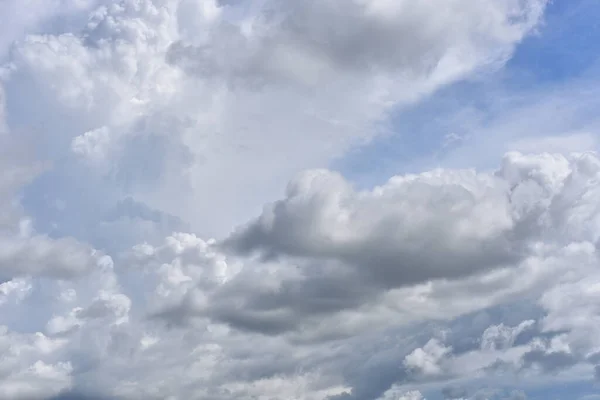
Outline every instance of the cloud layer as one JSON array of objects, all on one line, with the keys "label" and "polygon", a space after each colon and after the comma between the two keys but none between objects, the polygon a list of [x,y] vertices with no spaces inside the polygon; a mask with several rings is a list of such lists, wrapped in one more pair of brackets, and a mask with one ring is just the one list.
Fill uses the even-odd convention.
[{"label": "cloud layer", "polygon": [[[497,171],[486,172],[439,170],[422,174],[393,177],[385,186],[367,192],[355,193],[339,176],[325,170],[307,174],[289,184],[288,195],[279,209],[285,211],[266,225],[260,242],[243,241],[278,257],[252,257],[232,253],[233,245],[265,220],[272,207],[224,241],[204,240],[184,232],[167,237],[160,245],[140,244],[74,282],[18,278],[2,284],[2,303],[6,322],[20,327],[18,331],[5,330],[6,343],[16,355],[6,360],[1,388],[6,396],[44,398],[50,393],[88,393],[110,398],[264,398],[351,399],[424,398],[423,393],[410,388],[427,384],[448,398],[521,398],[519,394],[498,392],[492,397],[444,383],[476,380],[506,382],[518,374],[538,381],[551,372],[566,380],[594,377],[600,344],[596,339],[595,287],[598,281],[596,254],[600,160],[591,154],[526,156],[511,152]],[[435,248],[405,251],[407,236],[415,248],[432,234],[422,227],[435,218],[445,221],[438,240],[442,253],[448,236],[458,251],[443,255],[450,263],[430,264],[429,274],[417,279],[381,279],[377,256],[370,265],[363,258],[353,259],[336,240],[321,240],[318,252],[306,238],[340,232],[334,221],[345,223],[343,232],[356,240],[357,253],[390,250],[392,276],[410,276],[414,261],[431,260]],[[485,240],[514,229],[521,222],[518,257],[508,257],[501,263],[480,263],[458,275],[451,266],[467,263],[472,253],[459,251],[478,238]],[[289,239],[266,230],[288,214],[286,232],[295,237],[296,248],[283,245]],[[404,204],[412,200],[416,189],[420,195],[422,211],[403,215]],[[510,306],[519,301],[531,301],[537,306],[521,315]],[[382,235],[377,228],[380,220],[392,221],[392,234]],[[14,318],[26,312],[37,316],[28,327]],[[474,212],[492,222],[470,224]],[[361,243],[376,244],[385,239],[389,244],[372,250]],[[364,221],[361,230],[353,230],[354,221]],[[323,186],[317,178],[334,178]],[[44,308],[38,308],[40,298],[46,298]],[[510,315],[497,314],[505,306]],[[462,257],[463,262],[452,262],[451,257]],[[306,234],[307,220],[313,230]]]},{"label": "cloud layer", "polygon": [[[485,76],[502,68],[520,42],[540,26],[546,4],[543,0],[425,1],[347,0],[302,1],[128,0],[67,0],[47,2],[7,0],[0,5],[0,13],[14,16],[0,31],[0,313],[0,397],[8,399],[293,399],[322,400],[525,399],[524,386],[597,381],[600,362],[598,243],[600,238],[600,159],[592,152],[561,154],[564,139],[546,142],[555,152],[536,154],[536,142],[518,141],[514,146],[530,153],[509,152],[493,170],[438,168],[411,174],[398,174],[377,187],[364,189],[328,166],[337,158],[392,129],[390,116],[452,84]],[[591,144],[585,134],[575,140]]]}]

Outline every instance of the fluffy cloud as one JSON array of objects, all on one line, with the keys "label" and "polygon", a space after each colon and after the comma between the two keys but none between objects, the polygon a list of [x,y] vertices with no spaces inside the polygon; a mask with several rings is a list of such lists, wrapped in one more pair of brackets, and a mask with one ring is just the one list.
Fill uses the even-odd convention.
[{"label": "fluffy cloud", "polygon": [[432,339],[421,348],[417,348],[404,358],[404,363],[406,367],[417,372],[417,373],[425,375],[438,375],[442,373],[442,366],[439,365],[442,360],[450,353],[452,349],[444,346],[434,339]]},{"label": "fluffy cloud", "polygon": [[[286,198],[267,206],[260,217],[239,229],[223,242],[224,247],[245,254],[256,251],[268,260],[276,257],[297,267],[276,273],[289,276],[275,293],[266,287],[260,293],[255,291],[242,310],[235,308],[237,320],[254,315],[268,315],[282,322],[287,319],[292,327],[301,323],[299,316],[310,318],[319,313],[335,313],[363,307],[384,296],[390,307],[408,316],[433,312],[436,317],[468,311],[473,299],[454,298],[451,305],[444,304],[444,297],[464,292],[481,296],[481,301],[497,302],[524,291],[535,289],[551,276],[550,267],[556,272],[567,267],[556,262],[556,257],[580,259],[581,269],[595,262],[596,220],[590,209],[577,199],[594,191],[589,185],[595,182],[599,169],[598,159],[591,155],[576,156],[570,159],[560,156],[528,156],[512,153],[507,155],[501,168],[493,173],[438,170],[433,172],[392,178],[386,185],[364,192],[356,192],[338,175],[323,170],[305,174],[288,186]],[[223,301],[245,290],[233,280]],[[428,299],[441,302],[442,306],[427,307]]]},{"label": "fluffy cloud", "polygon": [[[559,383],[597,378],[600,361],[597,255],[600,227],[600,161],[595,154],[557,155],[508,153],[496,171],[438,169],[422,173],[399,175],[373,189],[359,190],[339,173],[325,169],[308,169],[290,182],[282,199],[267,204],[257,218],[256,208],[271,200],[293,173],[308,168],[319,168],[385,129],[387,114],[421,99],[448,84],[503,65],[517,44],[539,24],[546,1],[449,1],[442,7],[434,1],[329,0],[321,1],[264,1],[164,0],[82,1],[66,0],[50,4],[29,2],[36,13],[22,15],[1,28],[0,163],[0,349],[0,397],[19,399],[117,398],[190,399],[418,400],[442,397],[458,399],[524,399],[523,392],[485,389],[514,386],[516,376],[544,386],[550,373]],[[16,10],[16,1],[5,1],[0,10]]]},{"label": "fluffy cloud", "polygon": [[[10,280],[12,278],[32,275],[37,276],[42,275],[63,278],[69,278],[86,273],[100,263],[112,262],[108,256],[104,256],[89,246],[71,238],[52,238],[46,235],[36,233],[31,220],[25,213],[19,201],[23,188],[43,172],[45,166],[33,158],[33,154],[26,141],[1,128],[5,124],[0,111],[0,166],[3,171],[0,182],[0,281]],[[0,96],[0,110],[5,108]]]},{"label": "fluffy cloud", "polygon": [[[593,202],[599,168],[594,155],[556,156],[525,156],[511,153],[498,171],[477,174],[467,171],[445,171],[393,178],[404,191],[395,192],[395,202],[366,191],[371,211],[386,214],[405,198],[411,199],[412,182],[427,183],[426,191],[446,200],[470,199],[467,216],[489,201],[503,217],[502,229],[512,229],[512,218],[530,222],[523,237],[528,252],[515,259],[513,264],[480,270],[464,276],[435,278],[388,288],[361,275],[344,275],[345,271],[354,271],[360,265],[341,258],[331,264],[317,254],[287,255],[282,251],[278,260],[255,259],[224,252],[222,243],[182,232],[168,237],[160,244],[141,243],[80,280],[39,282],[13,280],[3,286],[2,323],[19,327],[17,315],[34,311],[36,319],[16,332],[7,330],[11,343],[29,343],[36,334],[40,345],[32,346],[30,358],[18,357],[5,378],[6,387],[33,398],[47,398],[36,393],[89,394],[121,398],[205,397],[223,399],[253,396],[260,398],[354,399],[425,398],[433,390],[464,386],[472,379],[508,380],[511,374],[523,374],[537,380],[549,371],[568,380],[571,368],[594,376],[594,355],[599,350],[594,336],[581,333],[594,327],[594,296],[596,253],[595,213],[585,202]],[[532,299],[540,310],[508,326],[498,317],[476,324],[477,311],[512,304],[519,300]],[[464,334],[475,340],[459,342],[451,332],[459,327],[447,324],[456,316],[467,313]],[[298,196],[312,207],[297,210],[335,210],[325,197]],[[478,224],[464,227],[465,237],[455,234],[456,240],[473,240],[478,226],[482,237],[497,228]],[[460,211],[461,207],[438,207],[419,214],[437,218]],[[359,285],[370,287],[366,295],[351,296]],[[566,299],[577,303],[581,314],[565,312],[571,307]],[[340,187],[326,184],[319,189],[336,193]],[[422,323],[431,318],[440,321],[438,327]],[[315,227],[336,229],[335,225],[313,223]],[[45,308],[36,308],[40,298],[47,298]],[[28,379],[29,387],[18,386],[22,379]],[[409,221],[400,226],[411,233]],[[411,239],[417,240],[420,230],[415,229]],[[507,398],[501,391],[494,398]]]},{"label": "fluffy cloud", "polygon": [[38,174],[37,167],[29,168],[21,167],[17,164],[9,166],[4,177],[9,179],[0,180],[0,203],[3,207],[0,216],[0,281],[18,277],[31,276],[44,276],[64,279],[68,279],[83,275],[105,264],[112,264],[112,259],[89,245],[70,237],[54,238],[48,235],[41,234],[34,229],[31,218],[24,213],[19,201],[19,194],[25,182]]},{"label": "fluffy cloud", "polygon": [[485,175],[480,176],[470,171],[451,172],[441,171],[415,176],[393,178],[385,185],[369,192],[357,193],[339,175],[325,171],[314,171],[303,175],[289,185],[285,199],[269,206],[257,221],[233,235],[227,243],[243,252],[261,248],[268,255],[284,254],[341,260],[356,265],[359,272],[365,272],[367,280],[379,280],[381,285],[399,286],[413,284],[437,278],[456,278],[487,269],[517,263],[523,250],[519,247],[523,240],[519,232],[522,217],[512,210],[506,182]]},{"label": "fluffy cloud", "polygon": [[53,239],[40,235],[25,237],[0,236],[0,275],[3,279],[31,275],[46,275],[61,278],[68,278],[83,274],[101,263],[112,263],[110,257],[99,254],[94,250],[72,239],[67,238],[61,239]]},{"label": "fluffy cloud", "polygon": [[[213,0],[126,0],[118,2],[61,2],[69,12],[69,31],[61,33],[50,31],[22,37],[14,46],[2,75],[12,126],[26,127],[34,132],[39,153],[55,162],[56,175],[42,188],[51,201],[64,196],[63,185],[83,191],[99,191],[98,197],[77,205],[86,216],[107,209],[127,195],[167,213],[181,217],[205,234],[223,234],[276,193],[290,175],[304,168],[322,165],[377,133],[387,112],[421,98],[444,85],[505,61],[516,44],[539,23],[544,7],[544,0],[476,3],[454,0],[442,11],[430,1],[390,3],[383,1],[268,2],[220,3]],[[70,220],[67,214],[63,233],[73,234],[73,226],[86,221]],[[228,211],[218,217],[204,210],[226,207]],[[70,204],[77,199],[60,198]]]}]

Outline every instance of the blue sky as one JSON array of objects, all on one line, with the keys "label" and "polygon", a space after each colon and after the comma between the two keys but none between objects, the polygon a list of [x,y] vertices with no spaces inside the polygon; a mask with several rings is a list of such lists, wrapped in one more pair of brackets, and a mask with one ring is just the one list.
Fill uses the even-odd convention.
[{"label": "blue sky", "polygon": [[[391,174],[403,172],[419,172],[426,162],[427,167],[444,165],[444,156],[454,148],[465,144],[472,135],[478,135],[477,129],[503,122],[509,109],[533,107],[553,97],[559,97],[564,90],[585,85],[582,91],[597,87],[596,81],[600,73],[598,62],[600,47],[600,27],[596,17],[600,9],[600,5],[590,0],[556,0],[548,3],[544,21],[533,33],[517,45],[512,56],[502,68],[446,86],[425,100],[408,108],[393,112],[388,123],[389,134],[355,150],[334,164],[337,169],[366,187],[379,183]],[[585,114],[559,128],[557,135],[567,134],[593,123],[596,118],[595,103],[591,106],[583,101],[579,106]],[[495,166],[498,160],[506,149],[500,149],[496,154],[490,154],[489,164],[482,167]],[[520,121],[512,121],[523,125],[540,123],[523,114]],[[577,98],[586,95],[571,92],[567,95]],[[536,136],[544,133],[532,129],[529,135]],[[452,134],[465,138],[452,141]],[[560,108],[547,111],[554,112],[562,113]]]},{"label": "blue sky", "polygon": [[592,0],[397,0],[62,0],[0,1],[0,14],[9,16],[0,27],[0,182],[0,398],[20,400],[254,399],[262,400],[595,400],[600,390],[600,207],[600,63],[600,3]]}]

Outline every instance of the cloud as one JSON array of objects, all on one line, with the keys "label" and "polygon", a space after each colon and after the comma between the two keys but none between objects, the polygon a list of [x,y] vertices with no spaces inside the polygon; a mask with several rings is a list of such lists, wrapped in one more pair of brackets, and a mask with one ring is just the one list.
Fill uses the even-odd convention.
[{"label": "cloud", "polygon": [[289,185],[285,199],[268,206],[259,219],[233,234],[225,244],[243,253],[261,249],[268,256],[282,254],[339,260],[357,265],[358,273],[365,272],[367,280],[380,280],[380,285],[401,286],[438,278],[450,278],[468,275],[477,271],[518,262],[522,250],[518,248],[518,221],[512,218],[504,181],[495,182],[493,177],[477,175],[469,171],[459,172],[435,171],[430,174],[394,178],[385,185],[370,192],[357,193],[337,174],[325,171],[315,171],[303,175]]},{"label": "cloud", "polygon": [[[183,398],[196,397],[226,399],[254,396],[315,399],[424,398],[427,394],[420,384],[438,392],[451,386],[478,393],[465,383],[478,379],[508,380],[510,376],[487,368],[498,360],[514,367],[510,372],[540,377],[549,371],[562,378],[571,369],[587,366],[586,355],[595,353],[596,340],[583,332],[596,322],[561,311],[572,302],[594,305],[586,296],[594,296],[596,253],[595,209],[585,205],[595,203],[597,164],[593,155],[555,156],[510,154],[497,172],[441,171],[391,179],[397,184],[427,181],[427,192],[443,199],[470,199],[469,211],[489,201],[504,205],[503,215],[528,221],[526,253],[512,264],[450,279],[433,279],[382,290],[378,281],[343,274],[358,267],[341,259],[331,263],[313,255],[302,257],[282,254],[278,259],[261,260],[224,252],[221,242],[186,233],[173,234],[157,244],[141,243],[99,269],[93,269],[77,280],[14,281],[7,287],[0,322],[20,327],[20,332],[9,331],[10,343],[38,340],[29,358],[17,357],[19,367],[13,367],[5,382],[15,382],[27,375],[34,395],[48,387],[47,378],[29,376],[38,360],[52,370],[52,395],[79,393],[111,398]],[[363,195],[375,203],[367,209],[379,213],[411,196],[400,191],[393,202],[370,191]],[[328,197],[297,196],[300,204],[327,205]],[[511,305],[528,298],[539,305],[522,314]],[[425,211],[420,215],[440,217],[461,208],[443,207]],[[29,325],[15,323],[25,312],[34,316]],[[502,306],[516,313],[511,319],[492,308]],[[329,184],[319,188],[337,193],[339,186]],[[468,225],[461,231],[476,237],[474,228]],[[456,316],[468,313],[464,322],[452,322]],[[311,187],[295,186],[298,194]],[[474,225],[487,233],[489,225]],[[476,314],[486,309],[487,320]],[[464,195],[466,186],[476,194]],[[466,336],[464,343],[456,340],[459,335]],[[331,229],[336,225],[313,225]]]},{"label": "cloud", "polygon": [[425,376],[432,375],[439,375],[443,373],[443,368],[440,364],[446,356],[450,354],[452,349],[444,346],[434,339],[432,339],[421,348],[416,349],[404,358],[404,363],[407,368]]},{"label": "cloud", "polygon": [[[540,0],[476,3],[454,0],[442,13],[432,2],[420,1],[410,6],[380,1],[283,2],[278,0],[224,4],[210,0],[123,1],[118,4],[64,1],[69,23],[63,32],[45,30],[22,36],[12,47],[2,78],[12,126],[28,127],[38,139],[35,146],[42,158],[56,162],[51,183],[40,189],[51,199],[65,194],[56,189],[65,185],[79,192],[99,192],[98,198],[84,201],[62,198],[69,204],[76,201],[86,215],[111,206],[128,195],[150,207],[184,219],[205,235],[223,235],[272,196],[291,174],[308,167],[322,166],[379,133],[388,111],[432,94],[437,88],[502,64],[517,45],[541,20],[545,2]],[[218,216],[208,211],[217,207],[229,210]],[[79,223],[65,212],[65,225]]]},{"label": "cloud", "polygon": [[449,387],[442,389],[442,395],[443,395],[445,399],[458,399],[467,398],[467,393],[466,389],[459,387]]},{"label": "cloud", "polygon": [[[241,254],[259,253],[266,259],[278,259],[296,266],[298,272],[286,271],[278,272],[285,280],[276,292],[266,288],[262,293],[255,290],[244,311],[230,309],[226,318],[230,323],[251,326],[242,320],[255,312],[295,326],[300,322],[299,315],[340,312],[382,297],[382,290],[396,291],[409,286],[403,293],[441,293],[444,286],[473,293],[486,274],[500,278],[494,292],[507,285],[520,268],[533,261],[543,242],[552,246],[564,239],[559,232],[569,229],[569,240],[596,242],[596,234],[587,229],[576,209],[588,210],[583,204],[576,206],[574,194],[583,188],[576,186],[599,173],[595,156],[587,155],[570,159],[550,155],[528,156],[512,153],[507,155],[501,168],[494,173],[477,173],[473,171],[436,170],[418,175],[397,176],[371,191],[357,192],[338,174],[326,171],[315,171],[304,174],[289,185],[284,199],[267,205],[260,217],[241,227],[222,243],[225,248]],[[238,286],[235,280],[231,282],[222,303],[245,290],[247,279]],[[465,289],[463,280],[470,277],[475,286]],[[275,325],[276,332],[284,327]],[[267,326],[264,320],[258,326]]]},{"label": "cloud", "polygon": [[71,379],[70,375],[72,368],[68,363],[42,361],[39,357],[52,351],[63,344],[59,341],[55,341],[41,334],[29,335],[20,335],[9,332],[5,326],[0,334],[1,342],[6,354],[2,362],[2,373],[0,377],[0,392],[3,397],[23,399],[42,399],[57,393],[71,386]]},{"label": "cloud", "polygon": [[424,398],[420,392],[416,391],[400,392],[399,388],[393,388],[385,392],[383,396],[376,400],[423,400]]},{"label": "cloud", "polygon": [[[178,43],[170,49],[170,60],[184,65],[189,70],[204,77],[222,73],[232,80],[256,79],[270,84],[274,77],[305,83],[321,83],[341,72],[362,73],[373,70],[379,73],[396,73],[405,84],[414,79],[424,89],[447,82],[488,64],[503,61],[514,45],[538,23],[544,8],[544,1],[530,1],[526,5],[486,2],[475,5],[455,1],[442,12],[436,12],[432,3],[424,1],[407,6],[383,1],[356,1],[344,2],[330,0],[323,2],[306,2],[288,3],[272,1],[263,6],[264,14],[252,15],[239,31],[233,26],[218,26],[219,38],[211,37],[206,45],[191,47]],[[466,24],[472,18],[484,18],[486,22],[480,25]]]},{"label": "cloud", "polygon": [[[0,29],[1,80],[0,150],[0,312],[0,397],[37,400],[78,398],[123,399],[260,399],[419,400],[443,396],[457,399],[526,398],[513,388],[515,375],[534,385],[594,378],[598,364],[597,271],[600,162],[595,154],[582,151],[596,143],[592,133],[575,133],[568,138],[549,132],[535,139],[509,141],[512,151],[578,151],[572,155],[508,153],[495,170],[439,168],[415,174],[399,174],[377,188],[361,190],[341,174],[323,167],[389,128],[389,114],[421,100],[447,85],[500,68],[520,41],[536,29],[542,18],[545,1],[449,1],[443,7],[432,1],[332,0],[304,1],[123,0],[119,2],[66,0],[55,3],[31,3],[36,12]],[[290,176],[309,167],[290,182],[282,199],[272,201]],[[492,393],[480,390],[495,385],[511,389]],[[9,0],[0,10],[14,10],[17,4]],[[463,144],[471,140],[457,130]]]},{"label": "cloud", "polygon": [[98,3],[94,0],[56,1],[30,0],[25,3],[19,1],[10,0],[1,2],[0,11],[3,15],[10,15],[11,17],[0,29],[0,62],[4,60],[10,48],[14,43],[33,31],[34,32],[48,29],[51,21],[57,18],[62,18],[64,22],[68,22],[78,14],[88,11]]},{"label": "cloud", "polygon": [[[49,276],[59,278],[71,278],[85,273],[99,264],[112,262],[108,256],[104,256],[89,246],[80,242],[73,238],[52,238],[46,235],[36,233],[30,217],[24,211],[20,201],[23,188],[43,173],[45,166],[33,158],[33,152],[28,145],[27,136],[18,137],[7,131],[0,133],[0,166],[4,171],[0,180],[0,278],[2,282],[14,278],[32,275],[37,276]],[[4,105],[0,101],[0,108]]]},{"label": "cloud", "polygon": [[69,278],[84,274],[96,266],[107,263],[112,263],[110,257],[101,255],[97,251],[70,238],[54,239],[39,235],[21,237],[7,236],[1,235],[0,240],[0,274],[4,279],[32,275],[44,275],[59,278]]},{"label": "cloud", "polygon": [[536,322],[532,320],[522,321],[517,327],[510,327],[503,324],[489,326],[484,332],[481,339],[481,348],[485,350],[493,350],[505,348],[509,348],[513,346],[518,336],[523,332],[531,328]]}]

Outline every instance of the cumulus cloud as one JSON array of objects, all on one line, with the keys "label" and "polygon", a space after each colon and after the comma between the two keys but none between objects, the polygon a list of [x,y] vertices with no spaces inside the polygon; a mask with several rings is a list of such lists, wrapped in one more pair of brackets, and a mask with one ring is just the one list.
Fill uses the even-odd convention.
[{"label": "cumulus cloud", "polygon": [[[416,2],[371,0],[265,1],[164,0],[66,1],[26,4],[36,13],[21,13],[0,30],[0,169],[0,354],[0,397],[19,399],[191,399],[420,400],[442,396],[454,399],[524,399],[525,394],[511,389],[515,375],[541,383],[550,374],[563,381],[597,378],[600,359],[597,256],[599,239],[600,159],[594,154],[508,154],[494,171],[440,168],[422,173],[397,175],[376,188],[360,190],[339,173],[322,167],[385,130],[388,114],[426,97],[446,85],[502,66],[519,42],[539,26],[546,2],[541,0]],[[309,167],[289,183],[283,198],[270,203],[290,176]],[[18,4],[10,0],[0,4],[0,12],[14,13]],[[485,391],[491,381],[511,390]],[[532,150],[532,142],[519,142],[517,148]],[[547,145],[555,150],[563,143],[550,139]]]},{"label": "cumulus cloud", "polygon": [[[421,312],[429,311],[417,300],[446,293],[479,292],[481,283],[486,281],[494,296],[502,296],[502,290],[524,290],[547,273],[540,265],[554,263],[550,253],[557,251],[575,257],[578,252],[587,266],[593,259],[597,237],[593,229],[595,217],[588,214],[591,210],[575,199],[592,189],[588,186],[598,174],[598,161],[592,154],[569,158],[549,155],[529,156],[512,153],[507,155],[501,168],[492,173],[440,170],[422,174],[395,177],[384,185],[369,191],[357,192],[337,174],[325,171],[308,172],[289,185],[284,199],[266,206],[260,217],[241,227],[221,244],[225,248],[241,254],[257,252],[266,260],[280,259],[297,267],[278,273],[291,275],[276,292],[265,288],[266,292],[253,294],[252,299],[245,302],[245,309],[236,311],[238,321],[256,312],[263,314],[268,310],[278,310],[279,320],[288,319],[292,327],[300,323],[298,316],[307,314],[306,307],[311,307],[312,313],[331,313],[359,307],[389,291],[389,302],[396,298],[420,308]],[[455,299],[452,306],[460,309],[461,300]],[[235,281],[230,284],[239,293],[244,286],[235,287]],[[570,232],[568,238],[562,234],[566,230]]]},{"label": "cumulus cloud", "polygon": [[[85,213],[112,205],[127,193],[154,208],[186,219],[195,228],[210,235],[223,234],[271,196],[294,173],[304,168],[322,165],[379,132],[378,126],[388,111],[417,100],[444,85],[468,77],[478,71],[502,64],[521,40],[537,26],[543,14],[545,0],[476,3],[454,0],[443,11],[430,1],[394,4],[378,1],[283,2],[279,0],[225,3],[208,0],[126,0],[119,2],[63,2],[70,23],[66,32],[44,31],[22,36],[13,46],[2,76],[13,124],[30,128],[39,139],[36,146],[44,158],[61,161],[56,170],[69,186],[89,191],[100,190],[104,198],[92,201]],[[208,210],[224,206],[230,211],[217,219]],[[43,189],[49,197],[59,196],[54,184]],[[83,177],[67,173],[77,169]],[[253,176],[252,184],[246,184],[246,176]]]},{"label": "cumulus cloud", "polygon": [[451,348],[445,346],[434,339],[432,339],[421,348],[416,349],[404,358],[404,363],[408,369],[415,371],[417,374],[430,375],[438,375],[443,373],[443,366],[440,365],[444,358],[451,353]]},{"label": "cumulus cloud", "polygon": [[83,274],[102,263],[112,263],[110,257],[101,255],[97,251],[70,238],[53,239],[40,235],[36,235],[28,237],[18,237],[1,235],[0,240],[0,276],[4,279],[32,275],[45,275],[60,278],[69,278]]},{"label": "cumulus cloud", "polygon": [[[345,259],[329,261],[317,254],[289,255],[282,251],[278,259],[254,259],[223,251],[223,243],[184,233],[173,234],[157,244],[141,243],[78,281],[14,281],[3,288],[6,323],[16,324],[14,315],[34,310],[39,299],[52,294],[45,307],[36,310],[36,323],[26,329],[39,331],[45,347],[6,376],[7,382],[18,382],[17,375],[50,368],[54,393],[89,393],[101,396],[165,398],[209,397],[224,399],[251,396],[318,399],[423,398],[428,396],[408,385],[433,384],[439,388],[462,387],[461,379],[507,378],[489,366],[499,362],[512,366],[512,374],[563,374],[570,369],[588,367],[593,378],[593,356],[597,351],[597,340],[580,332],[593,326],[593,303],[585,296],[593,296],[596,233],[593,209],[585,206],[585,201],[593,201],[598,170],[594,155],[566,157],[509,155],[499,170],[477,174],[471,171],[438,171],[417,176],[402,176],[391,179],[403,188],[426,187],[426,192],[451,202],[455,197],[469,200],[468,206],[430,208],[435,201],[427,202],[417,223],[423,225],[423,218],[440,218],[445,213],[476,212],[481,203],[495,205],[483,209],[501,211],[500,230],[513,227],[513,218],[530,223],[522,230],[527,252],[505,266],[482,269],[461,277],[429,278],[421,282],[386,287],[361,275],[344,274],[359,267]],[[509,325],[493,317],[470,334],[472,346],[462,350],[451,334],[423,322],[432,317],[442,324],[458,315],[505,304],[533,297],[541,311]],[[401,191],[390,197],[373,195],[377,190],[363,194],[370,203],[368,211],[385,214],[411,196]],[[303,187],[296,185],[298,210],[318,211],[339,209],[328,205],[328,197],[301,196]],[[458,230],[469,240],[499,228],[475,224]],[[579,303],[583,317],[562,310],[570,304],[563,299]],[[45,390],[47,378],[30,378],[31,385]],[[337,228],[313,219],[314,231]],[[376,233],[376,229],[346,230],[342,234]],[[319,190],[337,192],[338,185],[322,185]],[[28,334],[11,332],[19,340],[30,340]],[[585,282],[590,285],[588,290],[573,292]],[[409,220],[398,227],[410,232]],[[305,252],[313,249],[299,241]],[[454,230],[459,223],[445,223]],[[410,238],[417,241],[419,229]],[[372,289],[355,291],[362,285]],[[366,223],[379,218],[365,218]]]},{"label": "cumulus cloud", "polygon": [[21,335],[9,332],[6,327],[2,327],[0,339],[5,355],[2,361],[2,373],[0,379],[0,393],[4,398],[27,399],[43,399],[58,393],[65,389],[70,387],[72,367],[69,363],[42,361],[41,357],[47,356],[65,343],[53,340],[40,333],[29,335]]},{"label": "cumulus cloud", "polygon": [[451,278],[465,276],[483,270],[517,262],[523,249],[518,248],[523,241],[518,233],[520,219],[513,217],[505,182],[468,171],[453,172],[439,171],[419,176],[397,177],[370,192],[356,193],[340,175],[324,171],[315,171],[303,175],[289,185],[285,199],[268,206],[257,221],[235,233],[227,242],[235,249],[245,253],[255,249],[263,250],[267,256],[280,254],[337,259],[356,265],[359,272],[364,271],[367,279],[379,280],[382,285],[398,286],[417,283],[437,278]]},{"label": "cumulus cloud", "polygon": [[[28,145],[28,138],[25,134],[21,137],[0,129],[0,166],[3,171],[0,181],[0,280],[4,281],[29,275],[38,276],[42,275],[60,278],[71,278],[85,273],[98,264],[104,262],[111,262],[110,257],[104,256],[89,246],[80,242],[73,238],[52,238],[43,234],[36,233],[30,217],[25,213],[20,200],[23,188],[39,176],[45,169],[44,164],[35,160],[33,151]],[[4,105],[0,98],[0,109],[4,109]],[[0,112],[0,126],[4,123]]]}]

